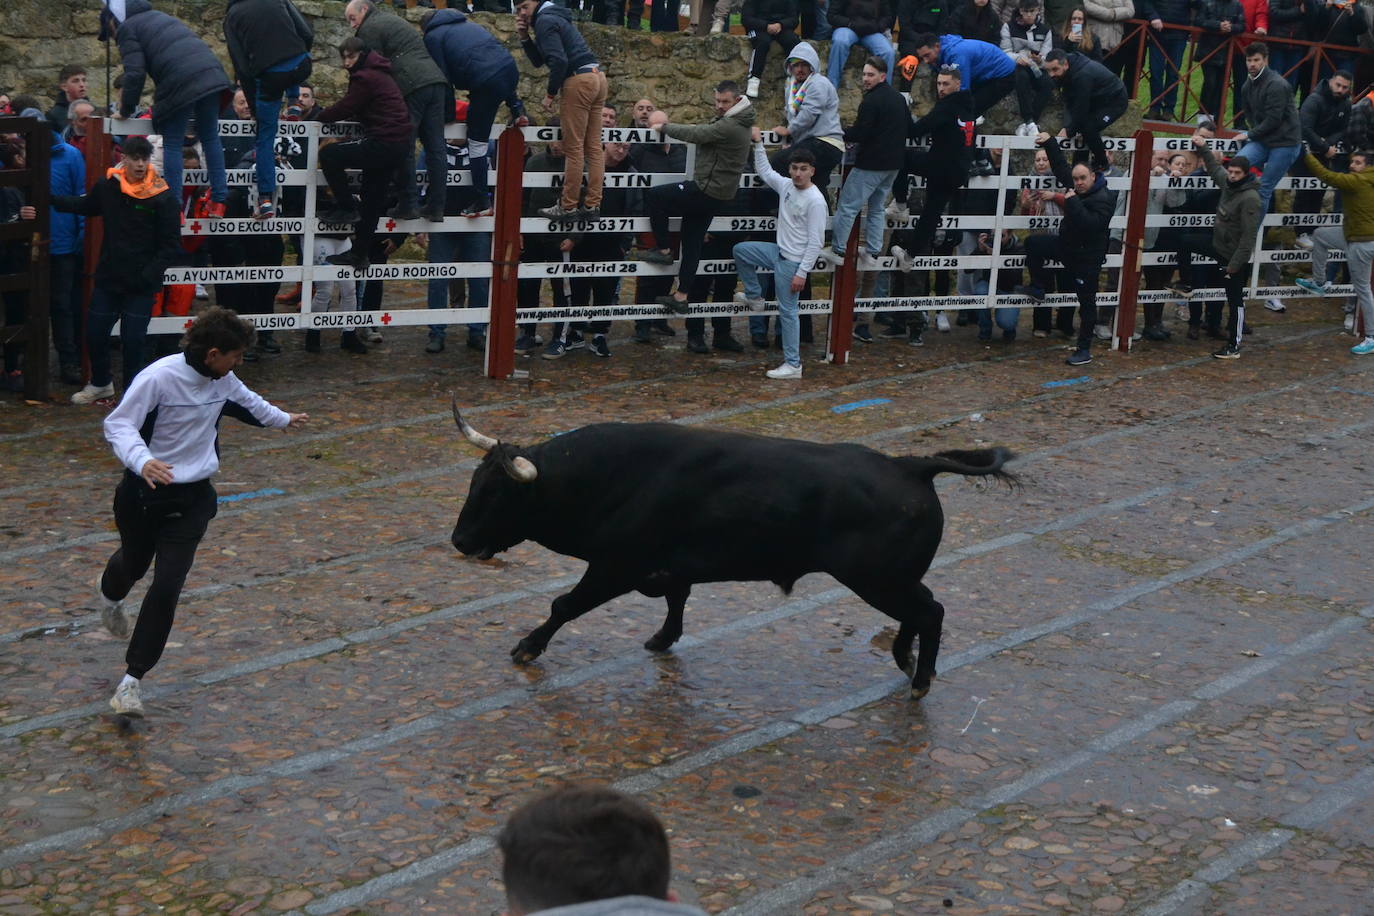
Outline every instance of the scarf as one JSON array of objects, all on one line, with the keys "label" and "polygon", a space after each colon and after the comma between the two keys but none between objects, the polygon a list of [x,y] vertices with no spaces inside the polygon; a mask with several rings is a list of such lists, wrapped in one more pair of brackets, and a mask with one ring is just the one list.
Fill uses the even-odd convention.
[{"label": "scarf", "polygon": [[789,121],[799,110],[805,100],[807,87],[811,79],[816,74],[812,73],[802,84],[797,84],[794,77],[789,77],[786,89],[786,101]]},{"label": "scarf", "polygon": [[113,167],[107,170],[107,178],[117,178],[120,184],[122,193],[128,196],[139,199],[147,199],[168,190],[168,186],[162,177],[150,163],[147,172],[143,181],[135,183],[130,180],[125,173],[123,165]]}]

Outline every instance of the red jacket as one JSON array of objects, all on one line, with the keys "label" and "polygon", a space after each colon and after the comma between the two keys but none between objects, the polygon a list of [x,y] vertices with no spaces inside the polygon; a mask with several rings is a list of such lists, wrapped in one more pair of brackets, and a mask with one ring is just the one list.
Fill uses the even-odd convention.
[{"label": "red jacket", "polygon": [[1246,33],[1251,34],[1262,28],[1267,34],[1269,30],[1269,7],[1268,0],[1240,0],[1244,12]]},{"label": "red jacket", "polygon": [[397,84],[391,75],[391,65],[388,59],[374,51],[367,51],[350,70],[348,91],[343,98],[320,113],[319,120],[323,122],[354,121],[361,123],[365,137],[381,142],[402,143],[410,141],[412,128],[408,108]]}]

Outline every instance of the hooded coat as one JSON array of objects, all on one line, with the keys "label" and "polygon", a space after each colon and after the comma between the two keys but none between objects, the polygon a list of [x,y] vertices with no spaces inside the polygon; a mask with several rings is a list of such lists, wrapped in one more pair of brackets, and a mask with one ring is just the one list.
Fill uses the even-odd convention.
[{"label": "hooded coat", "polygon": [[[74,147],[62,141],[60,136],[55,130],[50,151],[50,193],[55,196],[79,196],[85,192],[86,169],[83,155]],[[60,212],[51,207],[50,234],[50,255],[69,255],[81,252],[84,223],[82,217],[74,213]]]},{"label": "hooded coat", "polygon": [[751,147],[751,129],[755,120],[755,112],[747,97],[742,96],[731,109],[704,125],[666,124],[662,132],[668,136],[697,145],[693,180],[707,196],[724,201],[734,199]]},{"label": "hooded coat", "polygon": [[231,61],[240,82],[255,80],[270,68],[308,53],[313,46],[314,32],[291,0],[229,0],[223,28]]},{"label": "hooded coat", "polygon": [[516,63],[506,48],[484,28],[471,20],[460,10],[450,8],[437,11],[424,27],[423,40],[426,49],[446,78],[455,88],[464,90],[481,85],[506,69],[515,69]]},{"label": "hooded coat", "polygon": [[150,186],[161,182],[161,191],[147,197],[136,197],[125,194],[116,167],[84,196],[54,195],[51,200],[52,207],[62,212],[103,217],[103,240],[94,278],[98,285],[115,294],[152,296],[162,290],[164,270],[182,258],[180,227],[181,207],[159,175],[150,176]]},{"label": "hooded coat", "polygon": [[792,99],[796,80],[789,74],[784,95],[786,120],[791,144],[796,145],[812,137],[827,140],[841,149],[843,145],[843,131],[839,117],[838,92],[822,71],[817,53],[809,42],[801,41],[788,53],[788,61],[795,59],[804,61],[810,65],[812,73],[798,90],[799,103],[795,108],[785,100]]},{"label": "hooded coat", "polygon": [[1230,183],[1226,168],[1218,162],[1210,149],[1204,148],[1199,151],[1209,175],[1221,191],[1216,210],[1216,222],[1213,234],[1213,246],[1217,253],[1227,261],[1225,268],[1232,273],[1238,273],[1250,260],[1263,212],[1259,193],[1260,181],[1255,176],[1247,174],[1244,180],[1234,187]]},{"label": "hooded coat", "polygon": [[1311,149],[1323,152],[1328,148],[1344,141],[1352,106],[1349,96],[1339,99],[1332,94],[1328,80],[1322,80],[1317,87],[1303,102],[1299,110],[1303,139]]},{"label": "hooded coat", "polygon": [[124,67],[119,112],[122,117],[130,117],[138,107],[146,77],[151,77],[155,84],[154,111],[164,115],[186,108],[207,95],[229,92],[231,84],[226,72],[209,47],[181,21],[167,14],[153,9],[147,0],[126,0],[125,15],[115,35]]},{"label": "hooded coat", "polygon": [[361,122],[365,137],[381,142],[402,144],[411,139],[411,125],[407,107],[392,73],[390,61],[376,51],[369,51],[358,59],[349,71],[348,91],[343,98],[320,113],[319,120],[323,122],[356,121]]},{"label": "hooded coat", "polygon": [[963,38],[952,34],[939,35],[940,52],[939,65],[957,65],[961,72],[962,88],[970,90],[983,83],[1012,75],[1016,68],[1014,63],[1002,50],[998,44]]},{"label": "hooded coat", "polygon": [[356,36],[389,62],[389,70],[404,97],[419,89],[432,85],[448,85],[444,75],[429,54],[419,33],[404,19],[379,7],[369,11],[356,30]]},{"label": "hooded coat", "polygon": [[[1066,196],[1063,216],[1059,229],[1059,238],[1065,255],[1077,261],[1095,261],[1100,264],[1107,254],[1110,222],[1116,210],[1117,192],[1108,189],[1105,176],[1099,172],[1091,189],[1085,194]],[[1055,138],[1050,138],[1044,146],[1056,179],[1064,187],[1073,189],[1072,170]]]},{"label": "hooded coat", "polygon": [[1344,215],[1343,234],[1348,242],[1365,242],[1374,241],[1374,169],[1367,168],[1359,173],[1345,173],[1333,172],[1311,154],[1307,152],[1304,161],[1313,174],[1329,185],[1342,192]]},{"label": "hooded coat", "polygon": [[1127,95],[1123,82],[1102,64],[1074,51],[1068,55],[1069,70],[1060,83],[1066,113],[1065,126],[1068,136],[1073,136],[1081,132],[1083,127],[1096,116],[1117,106],[1125,107]]},{"label": "hooded coat", "polygon": [[557,95],[566,79],[575,74],[579,68],[596,62],[596,58],[572,22],[570,11],[547,0],[536,9],[531,19],[529,30],[531,37],[521,42],[528,58],[537,67],[548,65],[549,73],[546,93],[550,96]]}]

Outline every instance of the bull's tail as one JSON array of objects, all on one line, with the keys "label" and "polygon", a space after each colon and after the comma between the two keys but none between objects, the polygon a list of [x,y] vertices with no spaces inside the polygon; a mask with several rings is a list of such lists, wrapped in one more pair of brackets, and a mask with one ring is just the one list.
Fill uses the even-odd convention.
[{"label": "bull's tail", "polygon": [[1000,447],[972,450],[948,450],[939,452],[932,456],[899,458],[906,468],[928,484],[938,473],[952,473],[968,476],[990,476],[1014,488],[1018,482],[1016,475],[1004,469],[1004,465],[1016,456],[1008,449]]}]

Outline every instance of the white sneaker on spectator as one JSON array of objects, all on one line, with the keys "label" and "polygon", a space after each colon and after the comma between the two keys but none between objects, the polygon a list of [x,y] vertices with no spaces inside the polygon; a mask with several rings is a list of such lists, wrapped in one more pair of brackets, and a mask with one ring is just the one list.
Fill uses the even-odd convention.
[{"label": "white sneaker on spectator", "polygon": [[861,250],[858,257],[857,264],[858,270],[865,271],[878,271],[882,269],[880,261],[871,253],[866,250]]},{"label": "white sneaker on spectator", "polygon": [[71,397],[71,403],[78,405],[87,405],[104,398],[112,398],[115,392],[112,382],[101,387],[88,383],[81,390],[74,393]]},{"label": "white sneaker on spectator", "polygon": [[1175,301],[1175,318],[1180,321],[1187,322],[1190,318],[1190,311],[1188,306],[1184,303]]},{"label": "white sneaker on spectator", "polygon": [[1309,233],[1304,233],[1296,236],[1295,241],[1295,247],[1305,250],[1310,251],[1314,248],[1314,241]]},{"label": "white sneaker on spectator", "polygon": [[1112,326],[1104,324],[1096,324],[1094,328],[1094,334],[1097,339],[1105,341],[1111,340],[1113,336]]},{"label": "white sneaker on spectator", "polygon": [[788,380],[801,378],[803,374],[802,366],[793,366],[787,363],[784,363],[776,368],[766,372],[766,377],[773,379],[784,379]]},{"label": "white sneaker on spectator", "polygon": [[844,263],[845,259],[844,253],[836,250],[833,246],[822,246],[820,253],[820,257],[835,267],[838,267]]},{"label": "white sneaker on spectator", "polygon": [[1264,307],[1268,310],[1277,313],[1282,313],[1286,312],[1286,307],[1282,301],[1276,298],[1267,298],[1264,303]]},{"label": "white sneaker on spectator", "polygon": [[1344,316],[1343,327],[1345,331],[1354,331],[1354,325],[1355,317],[1353,313],[1348,313]]},{"label": "white sneaker on spectator", "polygon": [[761,81],[759,77],[750,76],[748,80],[745,94],[748,98],[753,99],[757,98],[760,90]]},{"label": "white sneaker on spectator", "polygon": [[765,310],[766,306],[766,301],[762,298],[751,298],[742,290],[735,293],[733,298],[735,302],[744,306],[755,312],[761,312]]},{"label": "white sneaker on spectator", "polygon": [[383,336],[379,330],[373,327],[367,327],[358,332],[359,337],[367,344],[378,344],[383,342]]},{"label": "white sneaker on spectator", "polygon": [[911,215],[907,204],[894,200],[885,207],[885,216],[891,219],[898,220],[909,220]]},{"label": "white sneaker on spectator", "polygon": [[116,714],[134,718],[141,718],[145,715],[140,693],[140,682],[136,679],[127,676],[124,680],[120,683],[110,701],[110,705]]},{"label": "white sneaker on spectator", "polygon": [[725,23],[719,19],[715,19],[712,24],[710,31],[710,34],[719,34],[725,31]]},{"label": "white sneaker on spectator", "polygon": [[951,329],[950,322],[943,311],[937,311],[935,315],[937,330],[942,333],[949,333]]},{"label": "white sneaker on spectator", "polygon": [[1040,129],[1037,123],[1033,121],[1030,121],[1023,125],[1026,129],[1025,136],[1034,138],[1040,133]]},{"label": "white sneaker on spectator", "polygon": [[195,290],[194,295],[197,300],[207,300],[209,296],[208,292],[203,284],[197,283],[195,286]]},{"label": "white sneaker on spectator", "polygon": [[891,255],[897,260],[898,269],[904,272],[911,272],[914,262],[912,258],[902,246],[893,245],[890,250]]}]

